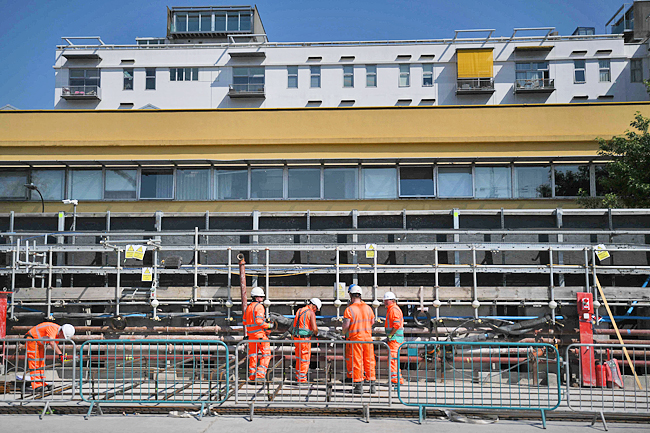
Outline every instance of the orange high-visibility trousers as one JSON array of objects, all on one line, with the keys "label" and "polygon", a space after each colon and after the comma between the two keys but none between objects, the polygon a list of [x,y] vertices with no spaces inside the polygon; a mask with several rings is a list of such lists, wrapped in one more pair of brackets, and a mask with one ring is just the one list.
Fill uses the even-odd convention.
[{"label": "orange high-visibility trousers", "polygon": [[353,378],[353,382],[361,382],[365,379],[371,381],[375,381],[376,379],[375,370],[376,364],[373,344],[368,343],[364,344],[352,344]]},{"label": "orange high-visibility trousers", "polygon": [[[249,380],[260,379],[265,379],[271,357],[270,342],[254,342],[248,344]],[[262,336],[249,336],[250,339],[255,340],[268,340],[265,334]]]},{"label": "orange high-visibility trousers", "polygon": [[28,363],[28,372],[31,378],[32,389],[40,388],[45,385],[45,378],[43,368],[44,370],[45,362],[44,345],[42,342],[32,341],[28,340],[26,344],[26,356]]},{"label": "orange high-visibility trousers", "polygon": [[345,344],[344,347],[344,355],[345,363],[346,377],[350,379],[353,377],[352,346],[351,344]]},{"label": "orange high-visibility trousers", "polygon": [[307,376],[311,360],[311,337],[294,337],[294,340],[301,341],[309,341],[305,343],[295,343],[296,369],[296,381],[302,383],[307,383]]},{"label": "orange high-visibility trousers", "polygon": [[390,378],[392,383],[397,383],[399,377],[400,384],[404,384],[404,380],[402,379],[401,372],[399,368],[398,350],[400,343],[395,340],[391,340],[387,343],[390,350],[391,359],[390,372]]}]

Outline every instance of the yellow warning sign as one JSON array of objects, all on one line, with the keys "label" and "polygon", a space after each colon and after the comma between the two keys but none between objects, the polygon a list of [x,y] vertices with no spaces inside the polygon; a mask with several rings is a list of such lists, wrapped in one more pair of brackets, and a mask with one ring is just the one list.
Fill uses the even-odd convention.
[{"label": "yellow warning sign", "polygon": [[342,299],[346,298],[346,283],[342,282],[339,282],[337,287],[336,282],[335,284],[335,288],[337,291],[336,295],[338,299]]},{"label": "yellow warning sign", "polygon": [[135,257],[134,256],[135,249],[134,245],[127,245],[125,256],[126,259]]},{"label": "yellow warning sign", "polygon": [[145,252],[146,252],[146,246],[143,246],[141,245],[136,247],[132,257],[138,260],[143,260]]},{"label": "yellow warning sign", "polygon": [[375,258],[376,244],[366,244],[366,258]]},{"label": "yellow warning sign", "polygon": [[599,261],[602,261],[610,257],[610,255],[606,249],[605,245],[603,244],[600,244],[595,247],[596,252],[596,256],[598,257]]},{"label": "yellow warning sign", "polygon": [[142,276],[141,281],[145,282],[148,281],[152,281],[153,273],[153,268],[149,267],[146,267],[142,268]]}]

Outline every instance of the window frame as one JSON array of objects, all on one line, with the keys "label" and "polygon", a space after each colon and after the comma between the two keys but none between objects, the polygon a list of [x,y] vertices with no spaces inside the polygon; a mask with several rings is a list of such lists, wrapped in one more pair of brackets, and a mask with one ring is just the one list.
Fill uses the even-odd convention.
[{"label": "window frame", "polygon": [[[321,88],[322,84],[321,78],[322,76],[322,69],[320,65],[310,65],[310,88]],[[315,86],[314,87],[314,79],[317,79],[319,85]]]},{"label": "window frame", "polygon": [[[134,90],[134,86],[135,82],[134,77],[134,68],[123,68],[123,91],[125,91],[130,90],[130,91]],[[130,77],[126,74],[129,74],[130,72]]]},{"label": "window frame", "polygon": [[[434,64],[432,63],[423,63],[422,66],[422,87],[433,87],[434,79]],[[431,81],[430,84],[426,84],[425,81],[429,77]],[[425,66],[427,70],[430,66],[431,71],[425,71]]]},{"label": "window frame", "polygon": [[[630,60],[630,83],[643,83],[643,58],[634,58]],[[638,75],[638,79],[636,79],[637,77]]]},{"label": "window frame", "polygon": [[[583,59],[575,59],[574,61],[573,59],[574,69],[574,84],[585,84],[586,82],[586,61]],[[582,73],[584,78],[585,79],[581,81],[577,79],[577,73],[581,71]],[[582,62],[582,67],[578,67],[578,62]]]},{"label": "window frame", "polygon": [[[343,71],[343,88],[354,88],[354,65],[343,65],[342,69]],[[349,86],[347,82],[346,84],[346,79],[349,80]]]},{"label": "window frame", "polygon": [[[402,88],[409,87],[410,87],[410,66],[412,66],[408,63],[401,63],[399,64],[399,68],[398,87]],[[402,79],[405,78],[405,84],[402,84]],[[402,70],[406,68],[406,71]]]},{"label": "window frame", "polygon": [[[297,66],[287,66],[287,88],[290,89],[298,89],[299,87],[298,79],[299,73],[298,75],[299,67]],[[295,80],[295,86],[291,86],[291,79],[294,78]],[[295,73],[291,72],[295,70]]]},{"label": "window frame", "polygon": [[[611,60],[609,59],[598,59],[599,78],[599,82],[610,82],[612,81],[611,72]],[[607,73],[607,79],[603,80],[602,77],[603,77],[602,73]],[[603,66],[603,64],[606,64],[606,67]]]},{"label": "window frame", "polygon": [[[378,83],[377,66],[376,64],[370,64],[366,65],[366,87],[369,88],[377,88]],[[368,83],[371,78],[374,80],[374,85],[369,85]],[[374,72],[370,72],[369,68],[374,68]]]},{"label": "window frame", "polygon": [[[436,171],[435,173],[436,177],[435,186],[436,198],[441,199],[473,199],[475,196],[475,182],[474,165],[460,164],[446,164],[442,165],[436,164]],[[440,192],[440,187],[441,183],[440,178],[440,171],[445,168],[458,169],[469,169],[469,173],[471,182],[471,195],[458,195],[442,196]]]},{"label": "window frame", "polygon": [[[111,166],[102,168],[102,201],[136,201],[140,200],[139,193],[140,195],[140,169],[133,167],[122,168],[118,167],[109,167]],[[116,171],[118,170],[133,170],[136,172],[135,179],[135,191],[134,198],[106,198],[107,186],[107,171]]]},{"label": "window frame", "polygon": [[[160,167],[147,167],[145,168],[140,168],[138,174],[139,178],[138,187],[138,200],[151,201],[171,201],[175,200],[176,194],[176,168]],[[172,180],[172,192],[171,197],[142,197],[142,189],[143,183],[142,176],[151,172],[151,174],[157,174],[154,172],[166,172],[171,170]]]},{"label": "window frame", "polygon": [[[156,68],[145,68],[145,90],[156,90]],[[153,83],[151,88],[150,83]]]},{"label": "window frame", "polygon": [[[398,165],[398,176],[397,180],[398,194],[398,199],[403,198],[433,198],[437,197],[437,181],[436,176],[437,172],[435,164],[407,165]],[[432,195],[420,194],[406,194],[402,192],[402,170],[412,168],[430,168],[432,176],[431,180],[433,188]]]}]

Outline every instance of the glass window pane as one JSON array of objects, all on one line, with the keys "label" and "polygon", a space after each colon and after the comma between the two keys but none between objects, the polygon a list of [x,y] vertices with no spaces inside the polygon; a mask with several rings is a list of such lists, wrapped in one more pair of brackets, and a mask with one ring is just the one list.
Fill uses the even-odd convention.
[{"label": "glass window pane", "polygon": [[518,198],[528,198],[551,197],[550,167],[545,166],[543,167],[515,167],[515,196]]},{"label": "glass window pane", "polygon": [[297,75],[292,75],[288,76],[288,88],[298,88],[298,79]]},{"label": "glass window pane", "polygon": [[215,183],[216,199],[219,200],[242,199],[248,199],[248,169],[233,169],[231,170],[215,170]]},{"label": "glass window pane", "polygon": [[423,69],[423,73],[427,74],[432,74],[433,72],[433,64],[424,64],[422,65]]},{"label": "glass window pane", "polygon": [[192,69],[193,68],[184,68],[185,70],[184,75],[185,73],[185,80],[187,81],[191,81]]},{"label": "glass window pane", "polygon": [[201,14],[201,26],[200,30],[203,32],[207,32],[211,31],[212,20],[212,16],[209,14]]},{"label": "glass window pane", "polygon": [[344,87],[353,87],[353,77],[351,76],[346,75],[345,77],[344,75]]},{"label": "glass window pane", "polygon": [[184,68],[178,68],[176,69],[177,73],[177,81],[183,81],[184,79]]},{"label": "glass window pane", "polygon": [[358,168],[324,168],[324,199],[358,199]]},{"label": "glass window pane", "polygon": [[173,172],[170,170],[164,170],[160,171],[143,171],[141,176],[140,189],[140,198],[165,198],[169,199],[173,198]]},{"label": "glass window pane", "polygon": [[215,14],[215,31],[218,32],[222,32],[226,31],[226,18],[225,14]]},{"label": "glass window pane", "polygon": [[311,79],[310,87],[315,88],[320,88],[320,75],[315,76],[313,75],[312,74]]},{"label": "glass window pane", "polygon": [[187,15],[176,15],[176,24],[175,31],[178,32],[182,32],[186,31],[187,27]]},{"label": "glass window pane", "polygon": [[105,173],[105,182],[104,199],[136,199],[136,182],[137,170],[119,170],[107,169]]},{"label": "glass window pane", "polygon": [[[24,185],[28,183],[28,177],[27,172],[17,172],[5,171],[0,173],[0,198],[9,199],[25,199],[27,196],[27,189]],[[35,183],[35,185],[39,185]]]},{"label": "glass window pane", "polygon": [[103,184],[102,179],[102,170],[72,170],[70,173],[70,199],[87,200],[102,200],[102,195]]},{"label": "glass window pane", "polygon": [[516,63],[516,70],[526,70],[530,69],[530,64],[528,63]]},{"label": "glass window pane", "polygon": [[585,60],[575,60],[574,63],[575,68],[578,69],[584,69],[585,67]]},{"label": "glass window pane", "polygon": [[240,17],[240,30],[243,31],[250,31],[251,29],[251,18],[250,14],[241,14]]},{"label": "glass window pane", "polygon": [[270,168],[266,169],[262,168],[251,169],[251,198],[283,198],[283,169],[279,168]]},{"label": "glass window pane", "polygon": [[390,168],[363,168],[362,171],[363,193],[363,198],[396,198],[397,194],[397,170],[395,166]]},{"label": "glass window pane", "polygon": [[589,194],[590,190],[589,173],[589,165],[557,165],[554,167],[555,173],[555,196],[578,196],[579,188]]},{"label": "glass window pane", "polygon": [[176,68],[170,68],[170,81],[176,81]]},{"label": "glass window pane", "polygon": [[575,82],[585,82],[585,71],[583,70],[576,70],[574,71],[575,75]]},{"label": "glass window pane", "polygon": [[209,195],[210,171],[206,169],[178,169],[176,172],[176,200],[209,200]]},{"label": "glass window pane", "polygon": [[191,68],[192,80],[193,81],[198,81],[198,68]]},{"label": "glass window pane", "polygon": [[238,31],[239,29],[239,15],[236,11],[235,13],[228,13],[228,17],[227,30],[230,31]]},{"label": "glass window pane", "polygon": [[509,198],[512,196],[511,175],[511,171],[510,167],[475,167],[475,198]]},{"label": "glass window pane", "polygon": [[605,68],[609,68],[610,66],[610,61],[608,60],[599,60],[599,68],[603,69]]},{"label": "glass window pane", "polygon": [[[37,186],[42,195],[45,200],[62,200],[64,197],[65,175],[65,170],[32,170],[31,175],[31,182]],[[40,200],[38,193],[32,190],[31,195],[32,200]]]},{"label": "glass window pane", "polygon": [[288,190],[289,198],[320,198],[320,168],[288,168]]},{"label": "glass window pane", "polygon": [[375,75],[367,75],[367,87],[377,87],[377,76]]},{"label": "glass window pane", "polygon": [[199,16],[197,15],[189,15],[188,20],[188,31],[198,31],[199,29]]},{"label": "glass window pane", "polygon": [[438,197],[469,197],[473,196],[472,174],[470,167],[440,167],[438,170]]},{"label": "glass window pane", "polygon": [[435,193],[433,177],[433,167],[408,167],[402,166],[400,169],[400,196],[434,196]]}]

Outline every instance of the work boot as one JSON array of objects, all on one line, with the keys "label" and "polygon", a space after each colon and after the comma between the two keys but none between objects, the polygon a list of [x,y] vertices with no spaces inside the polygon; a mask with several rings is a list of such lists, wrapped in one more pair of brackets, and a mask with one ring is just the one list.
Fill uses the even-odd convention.
[{"label": "work boot", "polygon": [[359,382],[360,383],[355,383],[354,389],[353,390],[353,394],[362,394],[363,392],[363,384]]},{"label": "work boot", "polygon": [[345,377],[343,380],[344,383],[351,383],[353,382],[353,378],[351,377]]},{"label": "work boot", "polygon": [[371,394],[375,394],[377,391],[376,385],[375,381],[370,381],[370,392]]}]

